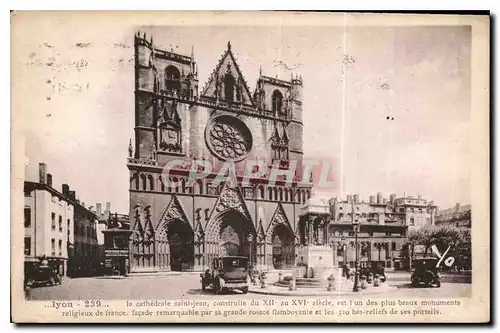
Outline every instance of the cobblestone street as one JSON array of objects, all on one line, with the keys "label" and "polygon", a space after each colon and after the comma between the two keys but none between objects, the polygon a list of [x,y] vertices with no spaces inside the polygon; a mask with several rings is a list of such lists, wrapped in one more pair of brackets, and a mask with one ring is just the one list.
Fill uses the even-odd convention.
[{"label": "cobblestone street", "polygon": [[[93,300],[146,299],[190,299],[239,298],[243,299],[289,297],[291,296],[282,296],[260,295],[251,293],[244,295],[237,291],[222,295],[215,295],[209,290],[202,293],[199,276],[192,274],[187,275],[167,276],[151,276],[120,278],[89,278],[67,279],[59,286],[54,286],[34,288],[27,292],[28,299],[37,300],[74,300],[78,299]],[[463,283],[443,283],[441,288],[411,288],[408,273],[399,273],[388,275],[388,283],[391,288],[386,293],[370,295],[370,298],[416,297],[447,298],[469,297],[471,292],[471,284]],[[368,292],[351,295],[354,297],[363,297],[363,293],[368,297]],[[338,297],[352,297],[349,295],[342,295]],[[270,282],[276,280],[270,277]]]}]

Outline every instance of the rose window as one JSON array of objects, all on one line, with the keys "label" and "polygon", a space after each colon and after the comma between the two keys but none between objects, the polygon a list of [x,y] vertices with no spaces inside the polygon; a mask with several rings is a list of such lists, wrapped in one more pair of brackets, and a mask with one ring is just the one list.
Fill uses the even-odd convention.
[{"label": "rose window", "polygon": [[248,154],[252,146],[252,140],[250,132],[246,125],[239,119],[229,116],[219,116],[212,120],[207,127],[206,132],[206,136],[207,144],[211,151],[219,158],[223,160],[241,160]]}]

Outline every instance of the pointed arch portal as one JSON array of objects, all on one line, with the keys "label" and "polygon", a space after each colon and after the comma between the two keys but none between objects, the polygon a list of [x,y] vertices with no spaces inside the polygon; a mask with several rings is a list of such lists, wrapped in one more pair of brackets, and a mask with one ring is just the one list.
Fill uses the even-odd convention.
[{"label": "pointed arch portal", "polygon": [[194,267],[194,233],[191,227],[188,223],[176,218],[172,218],[162,222],[154,232],[151,228],[144,228],[140,227],[135,230],[132,237],[131,248],[131,271],[151,270],[164,271],[191,271]]},{"label": "pointed arch portal", "polygon": [[274,229],[271,236],[272,242],[272,258],[273,268],[278,269],[283,269],[293,267],[295,259],[294,238],[295,238],[293,232],[284,224],[278,224]]},{"label": "pointed arch portal", "polygon": [[[256,244],[255,239],[256,231],[251,221],[241,213],[233,209],[228,209],[220,214],[208,224],[205,239],[205,264],[209,266],[213,258],[218,256],[231,255],[235,255],[249,257],[251,252],[251,262],[255,262],[256,254]],[[253,236],[250,242],[249,235]]]},{"label": "pointed arch portal", "polygon": [[158,227],[156,241],[156,266],[161,270],[184,271],[192,271],[194,264],[194,233],[189,224],[178,219],[172,219],[165,222]]}]

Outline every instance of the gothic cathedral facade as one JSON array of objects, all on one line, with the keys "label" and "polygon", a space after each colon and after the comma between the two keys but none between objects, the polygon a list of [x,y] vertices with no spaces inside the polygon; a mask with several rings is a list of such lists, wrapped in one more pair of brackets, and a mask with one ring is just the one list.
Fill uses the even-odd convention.
[{"label": "gothic cathedral facade", "polygon": [[[262,269],[279,269],[293,266],[296,261],[296,246],[299,242],[298,227],[300,208],[311,195],[311,186],[301,182],[303,151],[302,93],[303,85],[301,77],[293,76],[287,81],[265,76],[260,71],[255,90],[251,93],[229,43],[204,87],[199,90],[198,70],[194,55],[187,56],[156,48],[152,37],[136,34],[134,38],[135,60],[135,140],[130,142],[127,166],[130,172],[130,223],[131,229],[129,262],[131,271],[201,271],[209,266],[213,258],[224,255],[239,255],[249,257],[253,265]],[[284,171],[294,170],[292,177],[282,177],[271,184],[267,173],[246,183],[241,180],[247,160],[256,160]],[[207,177],[189,180],[190,167],[193,161],[208,161],[213,167]],[[215,182],[217,172],[226,161],[236,166],[236,182]],[[168,163],[179,160],[187,161],[186,165]]]}]

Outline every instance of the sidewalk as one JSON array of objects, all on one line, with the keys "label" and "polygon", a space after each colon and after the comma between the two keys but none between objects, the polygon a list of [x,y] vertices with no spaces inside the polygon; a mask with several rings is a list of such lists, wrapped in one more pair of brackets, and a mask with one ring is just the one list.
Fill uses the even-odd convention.
[{"label": "sidewalk", "polygon": [[361,289],[360,292],[353,292],[353,281],[347,281],[336,285],[334,291],[328,291],[325,283],[325,288],[299,288],[294,291],[290,291],[288,288],[269,285],[265,288],[261,288],[260,286],[251,286],[249,290],[250,293],[258,294],[282,296],[333,296],[346,295],[377,294],[384,293],[397,288],[389,286],[387,283],[381,283],[379,287],[374,287],[373,284],[368,284],[366,289]]}]

